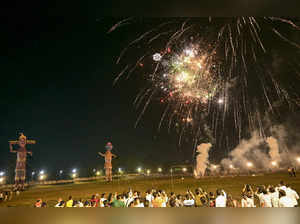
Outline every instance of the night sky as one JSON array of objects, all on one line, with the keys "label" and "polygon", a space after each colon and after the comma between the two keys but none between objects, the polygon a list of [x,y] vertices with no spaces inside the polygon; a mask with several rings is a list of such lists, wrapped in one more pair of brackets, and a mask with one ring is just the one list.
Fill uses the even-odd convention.
[{"label": "night sky", "polygon": [[134,169],[139,165],[157,166],[170,161],[181,161],[192,158],[192,149],[191,145],[178,146],[178,140],[175,135],[164,130],[159,132],[157,128],[161,110],[158,105],[150,108],[136,128],[134,126],[139,113],[133,106],[133,100],[141,87],[138,79],[122,80],[113,87],[113,81],[120,68],[116,67],[115,62],[120,52],[136,34],[135,27],[126,27],[117,32],[107,35],[109,28],[117,22],[120,18],[88,17],[64,14],[57,10],[48,9],[48,16],[42,9],[47,7],[39,5],[26,12],[22,10],[8,16],[9,25],[5,27],[6,31],[1,42],[5,44],[7,55],[1,56],[1,104],[0,117],[1,121],[0,132],[0,169],[9,169],[12,173],[15,167],[16,154],[9,153],[8,140],[15,140],[22,131],[28,138],[37,140],[37,145],[27,147],[33,151],[33,157],[28,156],[28,170],[35,169],[45,169],[49,171],[62,169],[103,167],[103,159],[97,155],[98,150],[103,152],[106,142],[111,141],[114,146],[113,152],[120,157],[114,161],[115,167],[119,166],[129,169]]},{"label": "night sky", "polygon": [[[151,22],[135,26],[123,26],[116,32],[107,35],[107,31],[121,18],[113,17],[105,17],[97,11],[101,4],[86,8],[78,4],[69,9],[69,5],[42,3],[32,4],[25,2],[5,12],[6,24],[1,28],[4,34],[0,37],[2,45],[0,61],[1,65],[0,112],[0,170],[7,169],[14,173],[16,155],[9,152],[8,140],[14,140],[18,137],[18,133],[23,132],[28,138],[37,140],[37,145],[27,147],[33,151],[33,157],[28,156],[27,171],[44,169],[50,172],[55,172],[60,169],[69,170],[75,167],[80,169],[95,168],[102,168],[104,161],[96,153],[104,150],[105,144],[110,140],[114,146],[113,152],[119,156],[112,164],[116,167],[123,167],[128,170],[133,170],[138,166],[156,167],[171,162],[181,162],[187,160],[192,160],[193,148],[191,141],[184,139],[183,144],[178,146],[178,137],[174,130],[169,133],[165,128],[158,132],[158,125],[163,109],[158,103],[151,105],[135,129],[134,125],[140,112],[133,107],[133,101],[143,84],[138,75],[126,80],[122,79],[114,87],[112,82],[121,69],[115,63],[122,49],[140,33],[147,30],[151,27]],[[215,149],[215,154],[222,158],[226,153],[224,148]]]}]

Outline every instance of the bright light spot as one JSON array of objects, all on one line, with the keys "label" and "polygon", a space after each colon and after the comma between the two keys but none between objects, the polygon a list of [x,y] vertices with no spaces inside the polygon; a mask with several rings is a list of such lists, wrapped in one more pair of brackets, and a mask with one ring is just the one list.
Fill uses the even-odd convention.
[{"label": "bright light spot", "polygon": [[150,174],[151,172],[151,170],[149,168],[147,171],[147,174]]},{"label": "bright light spot", "polygon": [[162,172],[162,168],[158,168],[158,172]]},{"label": "bright light spot", "polygon": [[118,172],[121,173],[123,173],[123,169],[122,168],[118,168]]},{"label": "bright light spot", "polygon": [[41,174],[43,175],[44,174],[44,170],[41,170],[40,173]]},{"label": "bright light spot", "polygon": [[300,157],[298,157],[297,160],[300,164]]},{"label": "bright light spot", "polygon": [[229,166],[230,169],[234,169],[234,166],[232,165]]},{"label": "bright light spot", "polygon": [[72,176],[74,178],[76,178],[77,174],[75,173],[73,173]]},{"label": "bright light spot", "polygon": [[219,104],[223,104],[224,103],[224,99],[220,98],[218,101]]},{"label": "bright light spot", "polygon": [[182,171],[185,172],[187,171],[187,168],[183,167],[185,168],[182,168]]},{"label": "bright light spot", "polygon": [[188,118],[185,120],[189,123],[193,121],[193,119],[192,118]]},{"label": "bright light spot", "polygon": [[99,171],[97,171],[96,174],[98,176],[102,173]]},{"label": "bright light spot", "polygon": [[73,169],[72,172],[75,173],[78,171],[75,169]]},{"label": "bright light spot", "polygon": [[138,167],[137,170],[139,173],[143,170],[142,169],[141,167]]},{"label": "bright light spot", "polygon": [[162,58],[161,54],[159,53],[157,53],[153,55],[153,60],[156,61],[160,61]]},{"label": "bright light spot", "polygon": [[217,169],[217,166],[215,165],[213,165],[213,169]]},{"label": "bright light spot", "polygon": [[35,172],[32,172],[32,175],[35,175]]},{"label": "bright light spot", "polygon": [[4,172],[0,172],[0,176],[4,176]]},{"label": "bright light spot", "polygon": [[253,165],[251,162],[247,162],[247,166],[250,167],[254,166]]},{"label": "bright light spot", "polygon": [[42,174],[39,179],[42,180],[46,179],[45,178],[44,174],[43,176]]},{"label": "bright light spot", "polygon": [[63,172],[63,170],[60,170],[59,173],[62,174]]},{"label": "bright light spot", "polygon": [[272,166],[277,166],[277,162],[275,161],[273,161],[271,162]]},{"label": "bright light spot", "polygon": [[181,73],[177,75],[176,80],[176,81],[181,82],[186,82],[189,76],[188,73],[185,72],[181,72]]},{"label": "bright light spot", "polygon": [[0,179],[0,183],[4,182],[4,178],[2,176]]}]

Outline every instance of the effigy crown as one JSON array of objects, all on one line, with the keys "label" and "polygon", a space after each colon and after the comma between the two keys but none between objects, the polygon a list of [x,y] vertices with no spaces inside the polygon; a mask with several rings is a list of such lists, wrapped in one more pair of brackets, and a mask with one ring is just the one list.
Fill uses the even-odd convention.
[{"label": "effigy crown", "polygon": [[26,140],[26,137],[22,132],[19,137],[19,140],[23,139]]}]

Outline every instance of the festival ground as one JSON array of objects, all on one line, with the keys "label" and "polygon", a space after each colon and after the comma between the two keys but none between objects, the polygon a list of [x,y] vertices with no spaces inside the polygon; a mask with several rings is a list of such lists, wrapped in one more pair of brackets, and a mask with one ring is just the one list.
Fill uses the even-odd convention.
[{"label": "festival ground", "polygon": [[277,185],[282,180],[289,184],[298,192],[300,192],[300,177],[289,177],[287,173],[277,173],[275,174],[268,174],[252,176],[226,177],[207,177],[197,180],[191,177],[172,177],[156,177],[158,178],[145,177],[137,179],[129,179],[125,177],[119,180],[115,180],[111,183],[107,183],[102,181],[86,182],[58,185],[43,185],[32,187],[18,196],[14,195],[11,201],[0,203],[0,207],[33,207],[34,202],[39,198],[47,202],[48,207],[53,207],[59,197],[63,198],[65,201],[71,194],[74,199],[90,199],[93,194],[100,193],[113,193],[117,192],[121,193],[126,192],[130,188],[137,190],[143,193],[147,190],[152,188],[165,190],[167,193],[174,192],[178,194],[185,194],[188,188],[189,189],[193,190],[198,187],[201,187],[208,192],[215,192],[217,188],[222,188],[227,192],[232,195],[234,199],[241,200],[241,191],[245,183],[246,184],[251,184],[256,190],[256,186],[263,185]]}]

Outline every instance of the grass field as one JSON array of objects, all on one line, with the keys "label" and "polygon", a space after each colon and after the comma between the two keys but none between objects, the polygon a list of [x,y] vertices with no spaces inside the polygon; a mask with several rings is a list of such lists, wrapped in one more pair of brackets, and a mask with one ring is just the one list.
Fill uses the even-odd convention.
[{"label": "grass field", "polygon": [[74,199],[89,199],[94,194],[98,193],[123,192],[128,191],[129,187],[130,187],[143,193],[147,190],[152,188],[165,190],[168,193],[172,192],[184,194],[189,187],[193,192],[196,187],[201,187],[208,192],[210,191],[215,192],[217,188],[222,188],[236,199],[240,200],[241,196],[241,191],[245,183],[246,184],[251,184],[255,190],[258,185],[277,185],[282,180],[291,185],[293,189],[300,193],[300,178],[291,178],[285,173],[277,173],[275,174],[268,174],[253,176],[227,177],[207,177],[197,180],[191,177],[184,177],[184,181],[181,177],[170,178],[172,177],[151,178],[151,177],[135,179],[125,179],[115,180],[111,183],[106,183],[102,181],[86,182],[75,183],[73,184],[35,186],[17,196],[14,195],[11,201],[0,203],[0,207],[32,207],[37,198],[42,198],[43,201],[46,201],[49,207],[53,206],[58,198],[62,197],[65,201],[71,194]]}]

